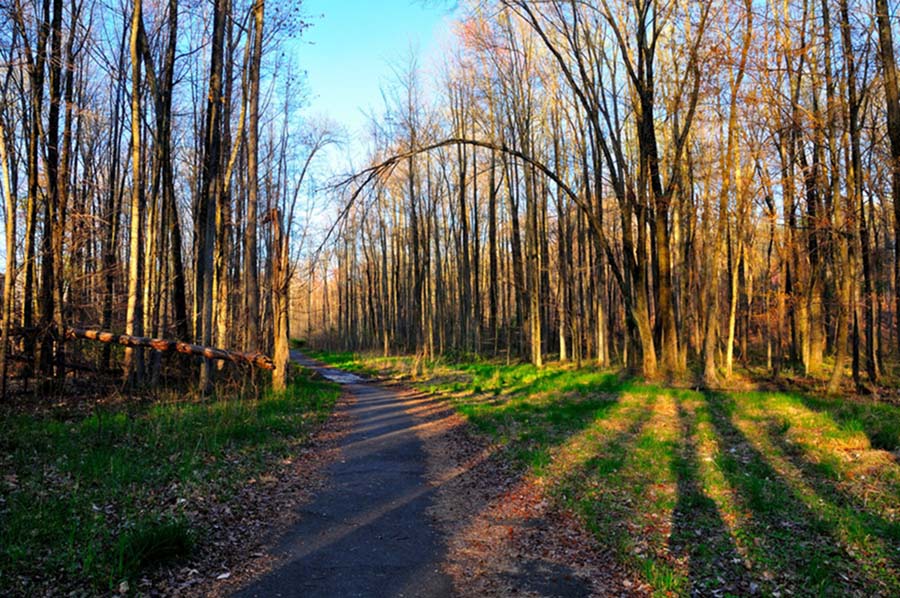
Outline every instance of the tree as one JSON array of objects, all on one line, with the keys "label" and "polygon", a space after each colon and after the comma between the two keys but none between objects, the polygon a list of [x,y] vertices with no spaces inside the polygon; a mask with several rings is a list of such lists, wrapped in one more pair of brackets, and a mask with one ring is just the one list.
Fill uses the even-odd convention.
[{"label": "tree", "polygon": [[[894,231],[895,239],[900,238],[900,80],[898,80],[892,28],[887,0],[876,0],[875,4],[880,56],[883,75],[884,90],[887,115],[887,128],[890,144],[892,192],[894,211]],[[894,270],[896,280],[900,280],[900,244],[895,241]],[[895,283],[895,313],[900,313],[900,284]],[[896,319],[898,341],[900,341],[900,317]]]},{"label": "tree", "polygon": [[263,44],[264,12],[265,4],[264,0],[257,0],[253,6],[254,23],[248,88],[249,118],[247,134],[247,175],[248,179],[247,220],[245,227],[244,256],[244,294],[246,305],[246,334],[245,349],[255,348],[259,346],[259,333],[258,329],[259,307],[258,302],[259,296],[258,273],[257,240],[258,199],[259,187],[258,160],[260,73]]},{"label": "tree", "polygon": [[[204,135],[201,183],[196,218],[198,235],[195,274],[195,296],[194,335],[204,345],[210,345],[212,341],[213,317],[213,260],[216,238],[215,214],[222,182],[220,171],[222,80],[225,29],[230,0],[217,0],[214,6],[213,26]],[[208,359],[203,359],[200,373],[200,388],[207,392],[212,384],[212,362]]]},{"label": "tree", "polygon": [[5,243],[6,258],[3,296],[2,333],[0,348],[0,397],[6,397],[7,379],[7,354],[15,294],[16,250],[16,198],[12,186],[9,164],[9,156],[7,148],[7,131],[1,118],[0,121],[0,183],[3,187],[3,198],[5,209]]},{"label": "tree", "polygon": [[[130,50],[132,69],[131,125],[132,179],[130,214],[130,243],[128,277],[128,302],[126,320],[126,336],[143,336],[142,313],[143,306],[142,297],[143,216],[144,206],[141,143],[141,56],[142,0],[134,0],[130,40]],[[144,373],[143,352],[127,346],[125,353],[125,378],[135,384],[142,382]]]}]

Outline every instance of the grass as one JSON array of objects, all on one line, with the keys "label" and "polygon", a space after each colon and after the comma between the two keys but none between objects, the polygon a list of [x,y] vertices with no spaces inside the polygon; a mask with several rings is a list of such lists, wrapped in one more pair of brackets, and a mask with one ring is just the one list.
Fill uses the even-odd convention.
[{"label": "grass", "polygon": [[379,372],[374,365],[374,358],[364,363],[360,360],[358,354],[351,352],[332,352],[320,351],[307,348],[303,350],[304,355],[346,371],[366,375],[374,375]]},{"label": "grass", "polygon": [[[481,362],[452,364],[438,361],[427,364],[426,372],[414,382],[420,389],[445,396],[479,429],[490,436],[521,469],[541,478],[559,504],[575,511],[596,537],[599,546],[611,546],[618,560],[638,574],[656,595],[774,595],[900,595],[900,406],[778,392],[703,392],[650,385],[603,370],[555,365],[539,369],[529,365]],[[403,374],[413,367],[409,358],[377,359],[342,354],[336,361]]]},{"label": "grass", "polygon": [[205,402],[177,400],[116,410],[97,409],[91,416],[67,419],[49,416],[20,415],[0,417],[0,474],[0,589],[29,592],[28,588],[46,581],[103,592],[159,563],[186,556],[208,531],[194,524],[197,512],[218,503],[227,503],[250,478],[264,472],[306,440],[331,409],[339,393],[335,385],[300,374],[283,394],[269,394],[258,400],[216,400]]},{"label": "grass", "polygon": [[115,545],[116,567],[124,578],[132,577],[147,567],[186,556],[191,553],[194,543],[194,535],[188,523],[182,518],[177,519],[169,518],[162,519],[155,518],[142,521],[121,535]]}]

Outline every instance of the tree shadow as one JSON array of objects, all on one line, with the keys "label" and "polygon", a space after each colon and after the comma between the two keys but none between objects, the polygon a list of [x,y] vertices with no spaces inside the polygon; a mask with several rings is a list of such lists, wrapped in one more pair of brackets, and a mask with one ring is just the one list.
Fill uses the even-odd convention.
[{"label": "tree shadow", "polygon": [[[809,494],[776,470],[779,452],[787,453],[785,443],[772,441],[773,450],[752,440],[734,423],[734,398],[721,392],[689,393],[691,400],[682,400],[682,392],[631,385],[631,381],[611,374],[585,380],[562,370],[515,386],[498,401],[485,404],[469,398],[468,418],[481,429],[489,431],[514,453],[517,460],[542,475],[559,450],[603,419],[622,417],[618,409],[627,390],[643,395],[674,393],[678,422],[677,445],[667,464],[675,485],[669,539],[671,554],[658,549],[655,556],[635,552],[633,523],[647,519],[627,497],[654,490],[653,470],[634,472],[629,479],[614,477],[625,467],[641,468],[631,456],[652,414],[652,406],[629,421],[619,433],[602,440],[563,478],[550,480],[563,506],[575,509],[601,543],[613,547],[614,557],[632,571],[637,571],[657,589],[700,594],[773,592],[788,588],[799,594],[840,595],[883,591],[886,577],[872,570],[880,562],[866,563],[866,555],[846,550],[844,520],[859,531],[897,544],[895,522],[865,514],[865,505],[826,482],[795,454],[794,466],[803,471],[813,492]],[[701,453],[697,442],[698,412],[690,405],[694,398],[710,422],[702,424],[720,448],[718,453]],[[705,462],[708,458],[727,495],[711,495]],[[847,511],[847,516],[838,522],[827,509]]]},{"label": "tree shadow", "polygon": [[[485,458],[484,441],[473,435],[473,427],[442,428],[435,440],[438,447],[453,447],[463,461],[463,469],[442,482],[437,488],[437,499],[433,512],[452,545],[465,547],[451,556],[450,569],[464,569],[462,595],[492,595],[505,596],[509,593],[548,596],[583,596],[591,594],[594,580],[563,557],[566,547],[554,544],[558,539],[544,533],[554,525],[547,518],[548,514],[529,493],[528,468],[516,455],[517,445],[492,446]],[[419,414],[428,420],[439,420],[457,411],[439,399],[423,399],[445,405]],[[511,561],[508,552],[515,556]]]},{"label": "tree shadow", "polygon": [[677,479],[677,501],[672,517],[672,530],[669,544],[678,557],[686,558],[688,566],[688,592],[692,595],[720,595],[724,593],[735,595],[748,595],[758,587],[744,565],[744,561],[733,540],[732,533],[723,520],[717,504],[705,491],[701,476],[698,450],[696,442],[697,425],[696,414],[688,411],[681,400],[677,402],[677,409],[680,428],[681,445],[670,466]]},{"label": "tree shadow", "polygon": [[504,443],[534,446],[533,456],[539,461],[546,462],[549,451],[592,424],[597,419],[602,419],[619,403],[622,391],[627,383],[614,375],[604,376],[597,381],[564,381],[565,372],[553,374],[525,385],[519,385],[503,395],[506,400],[484,403],[476,396],[458,402],[458,407],[476,427],[500,437]]},{"label": "tree shadow", "polygon": [[796,398],[806,407],[814,412],[827,414],[844,429],[861,429],[869,439],[872,448],[888,451],[896,463],[900,449],[900,406],[888,403],[879,403],[871,399],[853,399],[847,400],[812,396],[806,393],[794,393],[790,395]]},{"label": "tree shadow", "polygon": [[501,576],[508,585],[508,590],[512,593],[517,594],[527,592],[533,592],[540,596],[559,598],[580,598],[591,594],[591,586],[589,580],[574,573],[571,568],[563,566],[558,563],[534,559],[529,559],[520,562],[517,572],[506,573]]},{"label": "tree shadow", "polygon": [[[655,414],[658,396],[651,393],[644,395],[629,413],[617,413],[616,430],[589,447],[590,457],[568,469],[562,477],[554,481],[555,493],[565,507],[578,513],[598,543],[610,551],[610,558],[618,562],[618,566],[651,584],[656,591],[678,591],[678,576],[668,559],[661,557],[645,540],[654,533],[646,528],[660,522],[646,520],[641,501],[644,496],[653,492],[659,481],[652,474],[642,470],[641,464],[633,462],[635,453],[647,438],[646,431]],[[659,543],[665,542],[665,537],[657,534]]]},{"label": "tree shadow", "polygon": [[[866,538],[879,538],[889,546],[900,546],[900,521],[891,521],[873,511],[864,500],[833,482],[835,473],[829,466],[811,461],[801,447],[787,441],[785,425],[769,417],[764,426],[768,439],[793,466],[802,474],[805,481],[827,507],[831,511],[848,526],[853,529],[853,534]],[[892,559],[895,573],[900,572],[900,550]]]},{"label": "tree shadow", "polygon": [[[858,560],[839,544],[840,531],[798,497],[796,490],[773,468],[765,457],[733,422],[734,399],[721,393],[709,391],[704,394],[721,450],[717,465],[735,492],[738,508],[747,511],[742,531],[743,545],[748,551],[754,570],[762,571],[762,582],[768,584],[769,592],[786,585],[806,594],[843,596],[858,593]],[[865,580],[866,585],[874,584],[873,580]]]}]

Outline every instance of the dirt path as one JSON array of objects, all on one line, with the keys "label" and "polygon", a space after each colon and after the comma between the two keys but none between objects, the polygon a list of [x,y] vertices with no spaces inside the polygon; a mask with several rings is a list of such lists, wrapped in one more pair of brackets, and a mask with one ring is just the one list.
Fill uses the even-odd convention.
[{"label": "dirt path", "polygon": [[238,597],[303,596],[448,596],[452,593],[450,580],[441,570],[445,549],[428,511],[435,489],[426,481],[426,454],[415,431],[416,419],[406,412],[403,398],[394,390],[366,382],[358,377],[325,367],[295,354],[296,361],[341,384],[354,400],[346,402],[347,415],[351,418],[351,431],[341,440],[340,457],[327,469],[328,482],[320,494],[299,512],[299,521],[288,529],[276,547],[275,555],[281,559],[272,570],[237,593]]}]

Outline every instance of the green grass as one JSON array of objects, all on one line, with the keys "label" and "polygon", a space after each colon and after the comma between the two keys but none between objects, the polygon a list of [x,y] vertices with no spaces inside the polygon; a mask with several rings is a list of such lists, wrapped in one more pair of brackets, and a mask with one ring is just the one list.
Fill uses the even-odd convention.
[{"label": "green grass", "polygon": [[897,417],[898,411],[897,406],[872,402],[847,401],[837,397],[811,397],[799,395],[795,397],[812,410],[829,414],[845,430],[854,430],[866,432],[873,447],[890,451],[900,451],[900,417]]},{"label": "green grass", "polygon": [[53,577],[66,584],[100,593],[160,562],[183,557],[202,541],[207,530],[194,526],[196,512],[218,503],[227,503],[250,478],[264,472],[304,442],[329,413],[339,393],[335,385],[300,374],[284,393],[267,395],[258,400],[172,401],[111,411],[98,408],[91,416],[66,419],[43,416],[3,416],[0,420],[0,473],[0,588],[28,592],[18,580],[21,576],[39,584]]},{"label": "green grass", "polygon": [[187,521],[182,518],[152,518],[143,520],[120,536],[115,544],[116,567],[123,577],[132,577],[145,568],[185,556],[191,552],[194,542],[194,535]]},{"label": "green grass", "polygon": [[[751,591],[767,595],[789,589],[794,595],[900,595],[900,467],[896,452],[900,445],[900,408],[891,405],[777,392],[703,392],[654,386],[598,369],[553,365],[540,369],[525,364],[455,363],[437,360],[412,382],[420,389],[445,396],[470,422],[503,448],[503,453],[523,470],[542,478],[557,502],[577,513],[601,546],[612,547],[618,560],[642,578],[657,595],[745,595]],[[344,354],[335,360],[364,367],[401,372],[410,370],[410,358],[377,359]]]},{"label": "green grass", "polygon": [[317,360],[345,371],[366,375],[374,375],[378,373],[378,370],[368,363],[363,363],[358,354],[351,352],[333,352],[319,351],[307,348],[303,350],[303,354],[313,359]]}]

